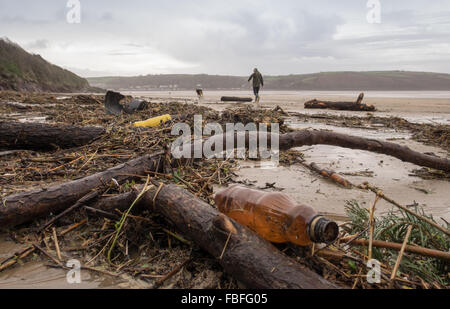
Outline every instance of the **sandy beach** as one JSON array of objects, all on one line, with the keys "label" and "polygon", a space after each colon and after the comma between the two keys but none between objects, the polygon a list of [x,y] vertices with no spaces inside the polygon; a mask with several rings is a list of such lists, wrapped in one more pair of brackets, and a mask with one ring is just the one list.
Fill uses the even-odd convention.
[{"label": "sandy beach", "polygon": [[[331,130],[340,133],[393,142],[406,146],[423,153],[432,153],[441,157],[449,157],[448,151],[440,147],[427,145],[412,139],[411,132],[393,129],[385,126],[367,127],[347,127],[338,124],[336,116],[348,116],[365,117],[369,115],[380,117],[399,117],[415,123],[450,125],[450,92],[367,92],[364,102],[375,105],[379,111],[373,113],[320,110],[305,110],[303,106],[304,102],[315,98],[323,100],[338,101],[353,101],[358,96],[358,92],[288,92],[264,91],[262,94],[261,109],[272,109],[279,106],[287,112],[294,112],[284,122],[293,129]],[[306,163],[315,162],[321,167],[335,171],[356,185],[367,181],[378,187],[388,196],[403,205],[419,205],[440,222],[440,218],[450,222],[450,200],[448,196],[450,185],[448,179],[422,179],[413,174],[414,169],[421,168],[413,164],[403,162],[395,158],[370,152],[322,145],[297,148],[303,155]],[[310,205],[318,211],[339,222],[347,221],[345,208],[348,201],[355,201],[364,208],[368,208],[373,204],[375,197],[373,193],[358,189],[346,189],[322,177],[300,164],[289,166],[267,166],[267,162],[239,161],[236,180],[256,188],[263,188],[269,184],[294,198],[299,203]],[[42,262],[32,262],[23,267],[11,269],[3,273],[0,288],[29,288],[37,285],[43,288],[69,287],[65,279],[65,272],[54,269],[48,270]],[[222,111],[229,107],[246,106],[254,103],[237,104],[220,102],[220,96],[251,96],[251,92],[215,91],[205,92],[205,96],[199,103],[195,92],[182,91],[178,92],[131,92],[125,93],[155,103],[184,102],[190,104],[196,104]],[[127,288],[140,288],[139,282],[132,280],[123,285],[109,278],[84,273],[83,284],[79,287],[88,288],[98,288],[116,286]],[[6,257],[11,252],[20,250],[21,246],[5,238],[5,234],[0,234],[0,257]],[[18,113],[9,115],[1,115],[28,121],[46,122],[46,117],[40,114]],[[396,208],[382,200],[377,203],[376,214],[380,215]],[[319,117],[294,117],[296,113],[310,115],[326,115],[323,119]],[[224,189],[216,184],[213,191]],[[55,95],[60,99],[67,95]]]},{"label": "sandy beach", "polygon": [[[374,105],[378,108],[377,115],[386,117],[397,116],[413,122],[434,123],[450,124],[450,91],[400,91],[396,92],[390,91],[384,92],[380,91],[370,92],[365,92],[364,103]],[[261,93],[261,105],[268,108],[277,106],[278,105],[287,111],[293,111],[309,113],[321,113],[324,111],[310,110],[304,110],[304,102],[315,99],[334,101],[355,101],[360,92],[352,91],[331,92],[311,91],[262,91]],[[148,98],[165,101],[170,100],[184,100],[187,102],[198,102],[195,91],[175,91],[171,92],[163,91],[157,92],[125,92],[128,94],[139,97]],[[221,96],[253,97],[252,91],[204,91],[204,97],[200,103],[218,110],[222,110],[235,104],[224,103],[220,102]],[[333,111],[328,113],[340,115],[365,115],[365,113],[358,113],[342,111]]]},{"label": "sandy beach", "polygon": [[[345,174],[350,181],[357,184],[367,181],[378,187],[395,200],[405,205],[412,205],[416,203],[438,218],[450,221],[450,200],[447,193],[450,189],[450,183],[446,180],[426,180],[411,176],[411,171],[419,167],[391,157],[369,152],[321,145],[310,147],[304,147],[296,149],[305,154],[305,162],[314,162],[323,167]],[[359,92],[299,92],[263,91],[261,95],[261,108],[272,108],[279,106],[286,111],[310,114],[342,115],[364,117],[371,114],[381,117],[399,117],[415,123],[442,124],[450,125],[450,92],[366,92],[364,102],[375,105],[378,111],[374,113],[304,109],[304,102],[316,98],[321,100],[338,101],[355,101]],[[304,166],[298,165],[287,167],[268,168],[249,162],[242,162],[238,180],[251,182],[256,187],[264,187],[266,183],[274,183],[286,193],[294,197],[300,203],[310,204],[321,212],[344,221],[346,201],[357,200],[363,206],[368,207],[374,202],[374,194],[359,190],[346,190],[314,174]],[[307,129],[330,130],[346,134],[391,141],[407,146],[414,150],[425,153],[433,153],[442,157],[449,157],[449,152],[438,147],[429,146],[411,139],[411,134],[387,128],[373,128],[369,130],[358,128],[344,128],[310,119],[306,123],[293,118],[288,120],[289,126],[296,129]],[[253,105],[253,103],[220,103],[220,96],[232,96],[251,97],[251,91],[205,91],[205,97],[198,103],[220,111],[230,107]],[[153,101],[168,102],[178,100],[183,100],[188,103],[198,102],[195,92],[178,91],[174,92],[129,92],[128,94]],[[377,208],[378,214],[392,209],[392,205],[384,201],[380,201]],[[361,172],[370,172],[370,176],[352,176]]]}]

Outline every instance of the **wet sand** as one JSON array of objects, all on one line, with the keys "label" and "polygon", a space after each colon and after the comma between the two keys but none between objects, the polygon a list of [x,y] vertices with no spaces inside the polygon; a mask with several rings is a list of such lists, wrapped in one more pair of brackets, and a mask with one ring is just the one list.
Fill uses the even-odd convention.
[{"label": "wet sand", "polygon": [[[47,267],[54,264],[46,258],[40,258],[32,254],[21,263],[17,266],[10,267],[0,273],[0,289],[32,289],[36,288],[45,289],[98,289],[121,288],[149,288],[150,284],[136,279],[125,277],[118,278],[105,275],[101,273],[81,269],[80,273],[81,279],[81,283],[69,283],[67,279],[68,270],[57,268]],[[6,234],[0,232],[0,261],[9,257],[15,252],[19,252],[27,247],[10,240]],[[49,253],[56,257],[54,250],[48,250]]]},{"label": "wet sand", "polygon": [[[345,176],[348,180],[357,185],[367,181],[383,190],[385,194],[403,205],[412,205],[416,202],[437,219],[442,218],[450,222],[450,182],[446,180],[426,180],[410,175],[412,171],[421,167],[388,156],[369,152],[322,145],[297,149],[305,154],[305,159],[307,163],[315,162],[320,166],[340,173],[373,172],[372,177],[364,176]],[[366,92],[364,102],[375,105],[379,111],[374,113],[321,110],[304,110],[304,102],[315,98],[323,100],[342,101],[355,101],[359,92],[288,92],[262,91],[261,108],[273,108],[278,105],[286,111],[314,114],[343,115],[366,117],[369,113],[381,117],[400,117],[412,122],[450,124],[450,92]],[[357,189],[345,189],[313,173],[301,164],[289,167],[265,168],[258,163],[246,162],[240,163],[239,180],[246,180],[253,183],[255,187],[264,187],[267,182],[271,183],[276,182],[276,187],[284,188],[283,192],[292,196],[300,203],[306,203],[320,211],[341,220],[345,219],[345,209],[346,201],[357,200],[361,206],[370,207],[376,195]],[[376,128],[369,130],[358,128],[344,128],[316,122],[312,119],[307,122],[300,122],[295,119],[289,119],[288,125],[296,129],[305,129],[332,130],[336,132],[376,139],[387,140],[407,146],[419,152],[430,152],[442,157],[449,157],[449,153],[437,147],[428,146],[410,139],[412,134],[383,128]],[[220,99],[221,95],[251,97],[251,91],[214,91],[205,93],[205,97],[197,103],[219,110],[238,105],[243,106],[254,103],[221,103]],[[198,102],[195,92],[132,92],[128,94],[156,101],[184,100],[188,103]],[[377,215],[394,208],[385,201],[379,201],[377,209]]]},{"label": "wet sand", "polygon": [[[364,103],[376,105],[377,109],[376,115],[383,117],[398,116],[412,122],[437,123],[450,124],[450,91],[446,92],[440,91],[435,92],[431,91],[427,92],[420,91],[416,92],[412,91],[406,92],[365,92]],[[352,91],[341,92],[293,91],[262,91],[261,93],[261,106],[269,108],[279,106],[287,111],[307,113],[312,114],[323,113],[323,110],[304,110],[304,102],[314,99],[337,101],[355,101],[360,92]],[[222,110],[228,107],[236,106],[236,103],[224,103],[220,102],[220,96],[232,96],[253,97],[252,91],[206,91],[204,97],[200,103],[218,110]],[[127,94],[164,101],[171,100],[184,100],[189,103],[198,101],[197,97],[194,91],[179,91],[175,92],[127,92]],[[329,111],[329,113],[340,115],[357,115],[364,116],[368,113],[359,113],[343,111]]]},{"label": "wet sand", "polygon": [[[445,180],[426,180],[410,176],[411,171],[418,167],[412,164],[402,162],[396,158],[364,151],[341,148],[323,145],[311,146],[296,148],[305,154],[305,160],[309,163],[314,162],[325,169],[333,170],[342,175],[355,185],[361,184],[366,181],[382,189],[385,194],[403,205],[411,205],[416,202],[435,217],[450,221],[450,201],[448,194],[450,183]],[[311,171],[302,165],[296,165],[289,167],[261,168],[260,164],[254,164],[247,162],[242,162],[239,172],[239,180],[246,180],[253,183],[255,187],[265,187],[266,183],[275,183],[276,187],[283,188],[283,192],[295,198],[298,202],[312,206],[320,212],[326,214],[340,221],[345,221],[345,211],[346,201],[355,200],[362,206],[367,208],[371,206],[375,198],[374,193],[356,189],[348,189],[341,187]],[[441,156],[445,156],[446,152],[434,147],[425,146],[419,143],[408,140],[395,141],[420,152],[433,152]],[[393,208],[391,204],[381,200],[377,205],[377,216]],[[372,177],[343,175],[346,173],[353,174],[372,172]]]}]

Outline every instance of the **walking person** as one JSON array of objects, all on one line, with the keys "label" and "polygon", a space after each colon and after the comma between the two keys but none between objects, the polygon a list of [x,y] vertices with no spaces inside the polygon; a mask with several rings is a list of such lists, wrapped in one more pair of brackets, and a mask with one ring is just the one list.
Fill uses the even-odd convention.
[{"label": "walking person", "polygon": [[197,88],[196,91],[198,98],[197,102],[196,102],[197,104],[200,103],[201,99],[202,101],[203,95],[203,90],[201,88]]},{"label": "walking person", "polygon": [[261,74],[258,70],[259,69],[255,68],[253,74],[249,77],[248,82],[250,82],[250,80],[253,80],[253,89],[255,97],[255,103],[259,103],[260,98],[259,95],[260,88],[264,86],[264,82],[263,78]]}]

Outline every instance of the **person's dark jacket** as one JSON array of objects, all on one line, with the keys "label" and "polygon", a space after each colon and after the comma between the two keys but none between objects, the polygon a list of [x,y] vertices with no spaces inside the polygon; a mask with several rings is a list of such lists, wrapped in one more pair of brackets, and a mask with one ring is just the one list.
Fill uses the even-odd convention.
[{"label": "person's dark jacket", "polygon": [[248,81],[252,80],[253,78],[253,87],[259,87],[264,86],[264,81],[262,76],[260,72],[255,72],[249,77]]}]

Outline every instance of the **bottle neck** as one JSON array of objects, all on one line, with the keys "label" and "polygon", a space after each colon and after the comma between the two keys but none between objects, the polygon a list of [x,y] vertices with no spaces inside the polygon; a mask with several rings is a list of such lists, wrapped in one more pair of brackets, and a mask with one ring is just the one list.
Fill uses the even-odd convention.
[{"label": "bottle neck", "polygon": [[330,243],[334,241],[338,236],[339,229],[338,225],[334,222],[324,217],[325,216],[318,215],[311,220],[307,226],[307,232],[310,240],[316,243]]}]

